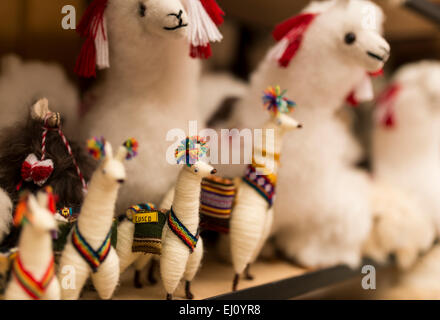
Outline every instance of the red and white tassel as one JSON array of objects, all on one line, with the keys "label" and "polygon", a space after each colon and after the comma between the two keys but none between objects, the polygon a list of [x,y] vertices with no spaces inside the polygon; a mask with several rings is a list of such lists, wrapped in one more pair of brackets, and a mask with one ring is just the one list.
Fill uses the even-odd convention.
[{"label": "red and white tassel", "polygon": [[186,6],[189,22],[188,36],[191,46],[190,56],[194,58],[209,58],[212,54],[210,43],[213,42],[217,42],[221,41],[223,37],[217,26],[223,23],[223,17],[224,13],[214,0],[186,0]]},{"label": "red and white tassel", "polygon": [[81,36],[86,38],[82,48],[75,67],[75,71],[79,76],[86,77],[96,77],[96,65],[99,69],[108,68],[109,66],[108,41],[105,14],[105,10],[107,6],[108,0],[94,0],[87,9],[78,26],[77,31]]}]

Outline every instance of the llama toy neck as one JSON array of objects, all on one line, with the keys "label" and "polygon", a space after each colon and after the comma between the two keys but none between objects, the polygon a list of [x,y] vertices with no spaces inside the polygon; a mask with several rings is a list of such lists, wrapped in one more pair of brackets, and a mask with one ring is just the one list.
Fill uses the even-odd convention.
[{"label": "llama toy neck", "polygon": [[105,86],[106,90],[111,92],[114,90],[125,92],[134,99],[141,99],[153,103],[157,102],[166,103],[166,100],[185,102],[196,96],[197,81],[199,74],[199,64],[196,60],[189,57],[189,46],[186,40],[167,39],[153,36],[145,37],[137,39],[137,46],[127,45],[119,43],[110,48],[111,66],[108,70],[106,76]]},{"label": "llama toy neck", "polygon": [[99,168],[92,177],[89,186],[88,192],[83,203],[80,214],[78,218],[78,226],[81,233],[92,246],[99,246],[110,231],[113,221],[115,206],[119,185],[111,183],[110,185],[101,172],[102,168]]},{"label": "llama toy neck", "polygon": [[[282,139],[284,134],[283,130],[277,127],[273,120],[272,120],[264,125],[262,132],[263,132],[262,141],[262,148],[258,147],[258,146],[254,148],[254,157],[257,162],[260,163],[264,162],[266,168],[270,168],[273,174],[277,174],[279,165],[280,153],[282,149]],[[268,131],[269,130],[274,133],[269,134]]]},{"label": "llama toy neck", "polygon": [[43,232],[35,230],[30,224],[25,224],[22,229],[18,246],[18,251],[23,264],[28,271],[33,272],[35,277],[40,277],[46,270],[53,257],[52,244],[52,238],[50,232]]},{"label": "llama toy neck", "polygon": [[201,187],[201,178],[188,170],[187,168],[183,168],[180,172],[176,185],[173,206],[173,210],[180,221],[194,236],[197,232],[199,223],[199,206]]}]

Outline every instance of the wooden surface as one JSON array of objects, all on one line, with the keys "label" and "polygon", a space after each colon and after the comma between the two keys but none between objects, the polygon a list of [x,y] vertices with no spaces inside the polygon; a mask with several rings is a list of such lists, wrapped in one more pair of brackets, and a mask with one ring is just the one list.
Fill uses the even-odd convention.
[{"label": "wooden surface", "polygon": [[[232,266],[227,264],[216,261],[212,256],[207,258],[193,283],[192,289],[196,299],[204,299],[231,292],[233,273]],[[304,274],[307,270],[299,268],[282,261],[272,261],[270,262],[257,262],[252,268],[252,273],[255,277],[254,281],[240,280],[239,289],[242,289]],[[115,300],[146,300],[161,300],[165,298],[165,292],[160,281],[159,283],[153,286],[147,284],[141,289],[137,289],[133,287],[134,270],[130,269],[121,276],[121,285],[117,290],[114,297]],[[175,299],[184,299],[184,288],[182,282],[175,294]],[[85,292],[82,299],[97,299],[98,297],[96,292]],[[144,272],[142,279],[146,283],[146,276]]]}]

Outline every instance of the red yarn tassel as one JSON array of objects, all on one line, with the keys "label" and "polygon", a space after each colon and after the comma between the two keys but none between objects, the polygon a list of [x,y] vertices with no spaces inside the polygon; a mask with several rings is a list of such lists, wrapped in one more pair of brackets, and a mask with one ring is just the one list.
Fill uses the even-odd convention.
[{"label": "red yarn tassel", "polygon": [[75,73],[83,77],[96,77],[96,54],[95,40],[98,32],[102,32],[102,27],[104,15],[104,12],[107,6],[108,0],[94,0],[86,10],[77,28],[77,32],[83,37],[87,38],[82,48],[75,67]]},{"label": "red yarn tassel", "polygon": [[75,68],[74,70],[77,75],[88,78],[92,77],[96,77],[96,52],[95,41],[91,38],[87,38],[85,42],[82,47],[80,54],[77,59]]},{"label": "red yarn tassel", "polygon": [[384,70],[382,69],[377,70],[379,71],[373,72],[369,72],[368,74],[372,77],[376,77],[383,76],[384,74]]},{"label": "red yarn tassel", "polygon": [[205,46],[195,46],[191,45],[190,51],[190,55],[192,58],[196,58],[207,59],[212,56],[212,51],[211,46],[209,43]]},{"label": "red yarn tassel", "polygon": [[201,2],[204,8],[210,17],[217,26],[221,25],[224,21],[224,17],[225,13],[219,6],[216,2],[215,0],[201,0]]},{"label": "red yarn tassel", "polygon": [[302,38],[303,37],[299,37],[296,39],[291,43],[289,45],[278,62],[281,67],[287,67],[290,63],[291,59],[292,60],[300,46]]},{"label": "red yarn tassel", "polygon": [[359,101],[357,100],[355,96],[355,92],[353,91],[347,96],[346,101],[346,102],[352,106],[353,107],[357,107],[359,105]]}]

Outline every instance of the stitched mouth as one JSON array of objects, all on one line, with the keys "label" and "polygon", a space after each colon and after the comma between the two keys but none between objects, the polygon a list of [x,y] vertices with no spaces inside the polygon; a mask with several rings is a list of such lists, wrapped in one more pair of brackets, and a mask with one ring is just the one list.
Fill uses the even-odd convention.
[{"label": "stitched mouth", "polygon": [[372,52],[368,51],[367,52],[368,56],[370,56],[370,57],[380,61],[384,61],[384,57],[378,55]]},{"label": "stitched mouth", "polygon": [[165,30],[170,31],[176,30],[181,28],[186,27],[189,25],[187,24],[179,24],[179,25],[172,27],[164,27]]}]

